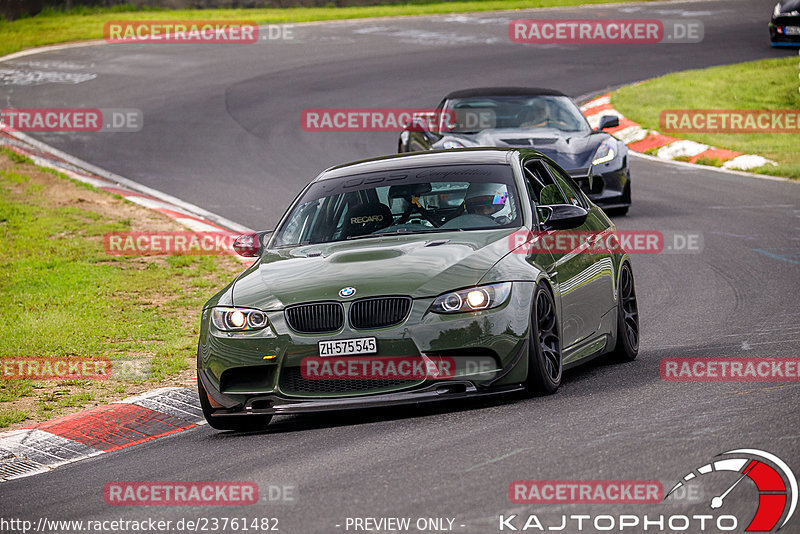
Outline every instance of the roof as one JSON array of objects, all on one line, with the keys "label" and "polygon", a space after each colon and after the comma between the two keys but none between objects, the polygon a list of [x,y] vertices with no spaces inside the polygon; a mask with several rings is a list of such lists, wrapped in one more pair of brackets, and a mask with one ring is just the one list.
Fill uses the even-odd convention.
[{"label": "roof", "polygon": [[521,87],[484,87],[455,91],[450,93],[444,98],[462,98],[488,96],[567,96],[559,91],[545,88]]},{"label": "roof", "polygon": [[407,153],[377,157],[331,167],[322,173],[315,181],[324,180],[368,172],[387,171],[417,167],[447,165],[494,164],[509,164],[509,152],[521,151],[515,148],[499,148],[489,147],[481,148],[453,149]]}]

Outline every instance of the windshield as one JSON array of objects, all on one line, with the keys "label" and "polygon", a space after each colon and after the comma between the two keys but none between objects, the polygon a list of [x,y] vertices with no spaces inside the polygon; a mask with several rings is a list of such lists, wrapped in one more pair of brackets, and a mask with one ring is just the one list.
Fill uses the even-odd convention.
[{"label": "windshield", "polygon": [[493,129],[556,130],[563,132],[578,133],[589,133],[591,128],[577,106],[566,96],[503,96],[501,97],[473,97],[448,100],[443,115],[443,122],[452,121],[442,125],[441,131],[461,134],[477,133],[482,130]]},{"label": "windshield", "polygon": [[487,165],[460,165],[405,169],[362,174],[316,182],[307,190],[277,231],[274,246],[289,246],[378,237],[388,235],[468,230],[509,228],[521,225],[517,190],[514,184],[513,171],[509,165],[491,164]]}]

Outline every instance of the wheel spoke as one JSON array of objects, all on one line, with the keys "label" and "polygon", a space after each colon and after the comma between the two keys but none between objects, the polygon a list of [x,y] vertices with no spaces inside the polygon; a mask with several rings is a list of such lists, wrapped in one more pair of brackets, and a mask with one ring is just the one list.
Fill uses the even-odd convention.
[{"label": "wheel spoke", "polygon": [[548,294],[540,293],[537,298],[536,315],[537,319],[538,341],[539,346],[543,359],[544,370],[552,381],[556,381],[560,378],[561,370],[560,340],[558,336],[554,305]]}]

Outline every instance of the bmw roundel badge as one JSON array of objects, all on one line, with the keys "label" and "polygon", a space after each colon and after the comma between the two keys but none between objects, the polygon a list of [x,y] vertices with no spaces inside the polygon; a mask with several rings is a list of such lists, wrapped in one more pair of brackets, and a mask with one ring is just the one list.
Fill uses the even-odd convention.
[{"label": "bmw roundel badge", "polygon": [[342,288],[339,292],[339,296],[343,298],[348,298],[352,296],[356,293],[356,289],[353,287],[344,287],[346,288]]}]

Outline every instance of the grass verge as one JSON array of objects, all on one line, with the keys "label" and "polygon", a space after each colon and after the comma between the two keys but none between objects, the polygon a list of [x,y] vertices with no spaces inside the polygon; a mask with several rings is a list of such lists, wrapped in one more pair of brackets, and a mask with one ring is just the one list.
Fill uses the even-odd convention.
[{"label": "grass verge", "polygon": [[103,25],[108,21],[135,20],[247,20],[258,24],[287,23],[379,17],[440,14],[519,9],[644,1],[654,0],[510,0],[462,1],[450,2],[421,0],[402,4],[353,7],[230,9],[195,9],[175,10],[144,8],[129,5],[101,8],[76,8],[64,11],[49,9],[35,16],[9,22],[0,20],[0,56],[26,49],[45,45],[76,41],[103,39]]},{"label": "grass verge", "polygon": [[[612,94],[613,106],[625,116],[649,129],[659,130],[663,134],[749,154],[761,155],[778,163],[778,167],[769,165],[756,169],[751,172],[800,179],[800,154],[797,133],[686,133],[663,131],[658,123],[662,110],[682,109],[800,109],[800,97],[797,64],[797,56],[748,62],[734,65],[708,68],[671,74],[620,89]],[[712,165],[720,162],[708,161]]]},{"label": "grass verge", "polygon": [[93,357],[111,360],[113,372],[109,380],[38,381],[0,380],[0,428],[47,419],[76,410],[105,403],[163,385],[181,385],[192,374],[202,303],[242,269],[242,265],[231,256],[112,256],[104,253],[103,234],[113,231],[180,231],[185,229],[163,215],[32,164],[29,160],[3,148],[0,154],[0,348],[0,366],[4,359],[37,357],[52,358]]}]

